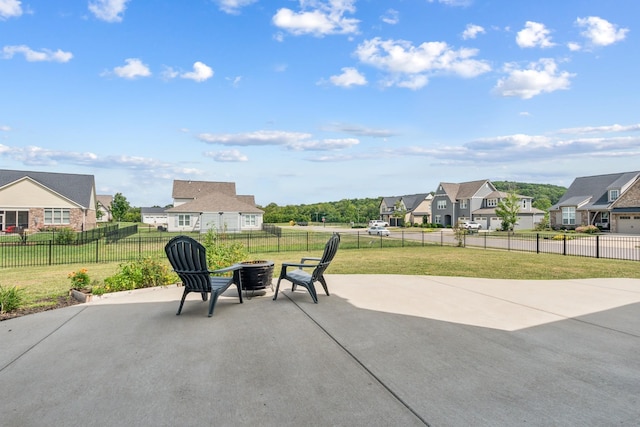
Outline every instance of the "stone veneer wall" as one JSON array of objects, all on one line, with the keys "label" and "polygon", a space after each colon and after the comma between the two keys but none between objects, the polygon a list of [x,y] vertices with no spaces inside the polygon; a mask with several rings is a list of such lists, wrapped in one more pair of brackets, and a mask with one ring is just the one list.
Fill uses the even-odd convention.
[{"label": "stone veneer wall", "polygon": [[29,228],[36,230],[43,227],[49,227],[60,228],[69,227],[77,231],[84,231],[96,228],[97,224],[96,214],[95,210],[89,210],[85,217],[83,209],[78,208],[74,209],[70,209],[70,224],[58,225],[44,225],[44,208],[29,208]]}]

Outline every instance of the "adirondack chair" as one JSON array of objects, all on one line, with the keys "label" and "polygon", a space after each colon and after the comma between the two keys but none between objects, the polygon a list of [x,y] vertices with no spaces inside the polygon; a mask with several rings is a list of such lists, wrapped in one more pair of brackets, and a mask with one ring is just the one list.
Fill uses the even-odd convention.
[{"label": "adirondack chair", "polygon": [[[184,292],[176,315],[180,315],[187,295],[192,292],[201,293],[203,301],[207,301],[209,292],[211,295],[208,316],[212,316],[218,297],[233,284],[237,286],[240,303],[242,303],[242,286],[239,271],[242,267],[238,264],[229,267],[211,271],[207,268],[206,250],[203,245],[192,238],[187,236],[176,236],[165,245],[165,252],[174,270],[178,275],[184,286]],[[232,272],[233,276],[214,276]]]},{"label": "adirondack chair", "polygon": [[[314,282],[321,282],[327,296],[330,296],[326,281],[323,275],[336,253],[340,242],[340,237],[338,233],[334,233],[326,244],[322,258],[308,257],[302,258],[300,263],[283,263],[279,278],[277,283],[273,300],[277,299],[280,283],[283,279],[292,282],[292,291],[296,291],[296,286],[302,286],[308,290],[314,302],[318,302],[317,294]],[[313,268],[312,273],[302,270],[305,268]],[[305,263],[308,261],[315,261],[315,263]]]}]

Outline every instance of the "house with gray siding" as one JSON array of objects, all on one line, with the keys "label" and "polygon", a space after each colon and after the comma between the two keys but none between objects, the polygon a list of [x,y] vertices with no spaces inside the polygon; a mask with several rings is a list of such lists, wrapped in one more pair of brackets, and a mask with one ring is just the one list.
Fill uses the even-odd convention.
[{"label": "house with gray siding", "polygon": [[255,206],[255,199],[253,195],[236,195],[235,182],[221,182],[174,180],[172,194],[174,202],[174,207],[166,209],[168,231],[197,232],[203,233],[212,228],[218,231],[235,232],[254,230],[261,230],[264,212]]},{"label": "house with gray siding", "polygon": [[381,202],[379,210],[381,219],[385,221],[391,226],[403,226],[406,224],[422,224],[425,219],[430,222],[431,214],[431,202],[433,197],[429,192],[409,195],[388,197],[384,197]]}]

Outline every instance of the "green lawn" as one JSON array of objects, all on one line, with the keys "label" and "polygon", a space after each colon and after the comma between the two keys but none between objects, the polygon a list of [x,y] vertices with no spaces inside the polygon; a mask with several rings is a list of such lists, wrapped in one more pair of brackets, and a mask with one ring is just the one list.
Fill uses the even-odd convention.
[{"label": "green lawn", "polygon": [[[363,250],[339,250],[327,273],[332,274],[395,274],[472,277],[524,280],[572,279],[577,278],[640,278],[640,265],[635,261],[625,261],[520,252],[512,252],[452,247],[427,246],[421,247],[388,248]],[[0,269],[0,286],[7,288],[17,286],[25,289],[25,298],[28,305],[46,304],[42,300],[67,294],[70,287],[68,273],[86,268],[91,279],[101,281],[117,272],[119,263],[101,263],[84,265],[79,264]],[[283,261],[298,261],[303,256],[321,256],[321,251],[307,252],[254,253],[249,258],[274,260],[276,264],[274,275],[276,278]]]}]

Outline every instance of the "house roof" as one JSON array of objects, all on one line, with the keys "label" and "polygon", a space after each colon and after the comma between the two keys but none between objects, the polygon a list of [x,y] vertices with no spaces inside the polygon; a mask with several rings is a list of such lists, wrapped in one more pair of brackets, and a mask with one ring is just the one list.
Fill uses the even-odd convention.
[{"label": "house roof", "polygon": [[[485,195],[485,199],[490,199],[497,198],[504,199],[508,197],[509,193],[508,192],[498,191],[497,190],[490,193],[486,196]],[[516,196],[520,199],[533,199],[531,198],[533,197],[516,194]]]},{"label": "house roof", "polygon": [[95,206],[91,206],[95,189],[95,180],[93,175],[74,174],[28,171],[6,170],[0,170],[0,189],[19,180],[27,178],[32,180],[81,206],[86,209],[95,209]]},{"label": "house roof", "polygon": [[416,194],[399,196],[383,197],[383,203],[389,208],[394,207],[397,202],[401,200],[404,204],[408,212],[413,212],[423,201],[432,197],[430,193],[420,193]]},{"label": "house roof", "polygon": [[164,214],[165,212],[165,208],[157,207],[141,207],[140,210],[141,210],[141,214]]},{"label": "house roof", "polygon": [[247,203],[241,198],[221,193],[213,193],[211,194],[206,194],[193,200],[172,208],[166,209],[166,212],[173,213],[190,212],[188,213],[199,212],[197,213],[226,212],[257,213],[263,213],[263,211],[251,204]]},{"label": "house roof", "polygon": [[[620,189],[631,182],[638,178],[640,171],[581,177],[576,178],[559,201],[550,208],[556,210],[563,206],[577,206],[585,210],[607,209],[611,204],[608,193],[609,189]],[[580,204],[587,201],[584,205]]]},{"label": "house roof", "polygon": [[106,208],[110,208],[113,200],[113,196],[111,195],[96,195],[96,201],[101,205]]},{"label": "house roof", "polygon": [[231,196],[236,196],[236,188],[234,182],[219,182],[203,181],[181,180],[174,180],[173,183],[172,198],[177,199],[195,199],[204,194],[219,193]]},{"label": "house roof", "polygon": [[451,201],[463,199],[467,199],[471,198],[478,193],[478,191],[487,183],[491,182],[487,179],[482,180],[472,181],[460,183],[440,183],[444,191]]}]

